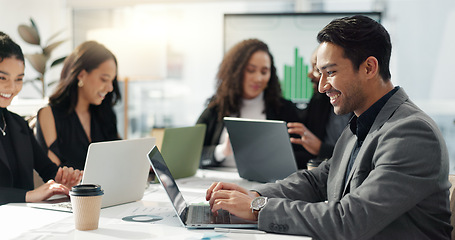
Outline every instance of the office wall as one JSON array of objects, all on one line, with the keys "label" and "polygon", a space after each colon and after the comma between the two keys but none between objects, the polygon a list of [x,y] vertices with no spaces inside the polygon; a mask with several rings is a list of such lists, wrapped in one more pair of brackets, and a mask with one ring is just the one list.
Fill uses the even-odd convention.
[{"label": "office wall", "polygon": [[[96,9],[79,8],[75,9],[73,14],[75,35],[74,40],[75,44],[90,39],[95,39],[104,43],[119,57],[119,74],[121,78],[126,77],[130,79],[129,84],[128,112],[130,128],[128,130],[128,137],[138,137],[149,133],[152,126],[158,127],[187,126],[195,123],[205,106],[206,101],[215,91],[215,76],[223,55],[223,16],[225,12],[240,13],[255,11],[276,11],[283,12],[292,11],[294,6],[287,1],[258,1],[254,2],[230,1],[216,1],[212,2],[198,2],[190,3],[184,2],[165,4],[159,3]],[[127,49],[128,53],[137,52],[134,58],[135,66],[127,67],[122,63],[122,59],[131,62],[131,58],[122,53],[121,49]],[[108,36],[119,36],[118,39]],[[119,112],[126,110],[118,108]],[[88,24],[92,22],[97,24]]]},{"label": "office wall", "polygon": [[[31,25],[29,18],[33,18],[38,28],[41,38],[42,45],[46,44],[49,37],[58,32],[64,30],[56,39],[61,40],[68,39],[68,41],[56,48],[52,55],[51,60],[64,56],[72,49],[72,42],[69,41],[71,34],[71,28],[69,11],[66,7],[66,1],[56,0],[44,0],[36,1],[30,0],[18,1],[0,0],[0,30],[11,36],[22,48],[25,54],[29,54],[36,53],[40,51],[39,47],[27,43],[20,37],[17,29],[20,24]],[[24,84],[23,89],[18,98],[40,98],[40,93],[31,84],[39,86],[38,82]],[[26,62],[25,75],[25,80],[36,78],[38,75],[37,73],[28,62]],[[45,77],[49,81],[57,80],[61,67],[57,67],[50,70]]]}]

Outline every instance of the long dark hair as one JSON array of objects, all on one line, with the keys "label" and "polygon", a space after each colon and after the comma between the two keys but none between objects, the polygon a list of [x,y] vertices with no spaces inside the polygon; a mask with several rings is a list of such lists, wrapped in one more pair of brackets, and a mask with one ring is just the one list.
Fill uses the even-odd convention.
[{"label": "long dark hair", "polygon": [[13,57],[23,62],[25,62],[23,53],[21,47],[12,40],[8,35],[3,32],[0,31],[0,62],[1,62],[6,58],[13,58]]},{"label": "long dark hair", "polygon": [[391,77],[389,66],[390,59],[392,48],[390,37],[386,29],[380,24],[374,20],[368,17],[360,15],[342,18],[333,20],[318,33],[317,37],[318,43],[326,42],[330,42],[343,48],[345,57],[352,61],[354,70],[358,70],[360,66],[368,57],[373,56],[378,60],[379,68],[379,73],[385,82],[389,81]]},{"label": "long dark hair", "polygon": [[[100,64],[112,58],[117,66],[117,60],[113,53],[101,44],[94,41],[86,41],[75,48],[75,50],[65,59],[59,83],[54,92],[49,98],[49,106],[66,109],[68,114],[72,113],[75,109],[78,99],[78,76],[81,71],[84,70],[89,73],[94,69],[96,69]],[[107,94],[102,102],[99,106],[91,105],[90,107],[96,118],[105,123],[105,119],[116,119],[113,111],[113,107],[121,98],[120,89],[119,91],[117,76],[114,77],[113,84],[113,91]]]},{"label": "long dark hair", "polygon": [[267,44],[257,39],[247,39],[238,43],[229,50],[225,55],[219,67],[219,70],[217,74],[217,88],[216,93],[210,100],[208,107],[218,107],[219,117],[220,121],[223,117],[233,115],[239,115],[242,104],[243,88],[243,74],[246,67],[251,56],[258,51],[264,51],[269,55],[271,62],[271,75],[267,87],[264,91],[264,99],[266,108],[273,108],[278,112],[280,107],[282,94],[280,85],[273,59],[273,57],[269,50]]}]

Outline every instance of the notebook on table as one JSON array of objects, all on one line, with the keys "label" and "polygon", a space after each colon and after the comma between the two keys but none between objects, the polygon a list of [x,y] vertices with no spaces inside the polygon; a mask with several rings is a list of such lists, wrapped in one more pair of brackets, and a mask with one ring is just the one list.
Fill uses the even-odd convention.
[{"label": "notebook on table", "polygon": [[194,175],[199,167],[200,163],[200,159],[202,151],[206,128],[206,124],[198,124],[194,126],[175,128],[166,128],[163,135],[162,144],[160,150],[172,175],[175,179],[189,177]]},{"label": "notebook on table", "polygon": [[186,202],[175,181],[175,180],[166,164],[166,163],[156,146],[149,151],[148,157],[158,179],[167,194],[178,217],[183,226],[187,228],[213,228],[217,227],[240,228],[257,228],[257,221],[247,221],[230,214],[226,211],[218,211],[218,216],[216,217],[212,214],[209,205],[191,205]]},{"label": "notebook on table", "polygon": [[[138,139],[109,141],[94,143],[90,144],[88,149],[82,182],[80,183],[86,183],[99,184],[104,191],[104,195],[102,199],[102,208],[137,201],[142,199],[147,183],[150,166],[147,156],[148,151],[155,145],[155,138],[142,138]],[[47,202],[35,203],[26,204],[31,207],[70,212],[72,209],[67,197],[64,202],[58,202],[60,199],[51,200]]]},{"label": "notebook on table", "polygon": [[285,178],[298,170],[292,146],[288,132],[286,122],[273,120],[257,120],[240,118],[224,117],[224,123],[227,129],[232,147],[237,168],[240,177],[253,181],[262,182],[272,182]]}]

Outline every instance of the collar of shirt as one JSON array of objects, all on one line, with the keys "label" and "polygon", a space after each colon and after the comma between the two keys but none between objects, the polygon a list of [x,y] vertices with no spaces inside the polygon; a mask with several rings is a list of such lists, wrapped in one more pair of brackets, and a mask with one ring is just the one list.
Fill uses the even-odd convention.
[{"label": "collar of shirt", "polygon": [[265,108],[264,96],[264,92],[261,92],[256,98],[250,99],[243,99],[242,101],[242,105],[240,109],[240,117],[243,118],[257,119],[261,119],[265,120],[266,119],[266,115],[264,110]]},{"label": "collar of shirt", "polygon": [[376,102],[362,114],[358,118],[354,115],[350,122],[350,128],[353,133],[357,136],[358,142],[363,142],[367,135],[376,118],[380,111],[393,94],[401,87],[398,86],[389,92]]}]

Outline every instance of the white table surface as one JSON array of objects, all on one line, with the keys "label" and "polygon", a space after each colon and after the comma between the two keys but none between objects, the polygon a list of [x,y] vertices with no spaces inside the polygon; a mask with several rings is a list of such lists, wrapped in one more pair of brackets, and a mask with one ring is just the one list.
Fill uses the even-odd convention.
[{"label": "white table surface", "polygon": [[[242,239],[274,240],[279,239],[310,239],[312,238],[287,235],[273,234],[218,233],[213,230],[191,230],[184,228],[177,218],[171,206],[170,201],[160,184],[151,184],[149,188],[145,191],[143,199],[140,201],[102,209],[98,230],[84,231],[75,230],[72,213],[54,211],[32,208],[24,204],[9,204],[0,206],[0,239],[42,240],[61,239],[101,240],[106,239],[161,239],[178,240],[215,239],[213,240]],[[178,179],[177,183],[186,201],[190,203],[205,202],[205,191],[213,181],[226,181],[236,183],[246,188],[251,188],[259,183],[252,182],[239,178],[237,171],[230,171],[198,170],[197,174],[191,178]],[[163,217],[163,220],[149,223],[128,222],[121,219],[126,216],[139,215],[146,214]]]}]

